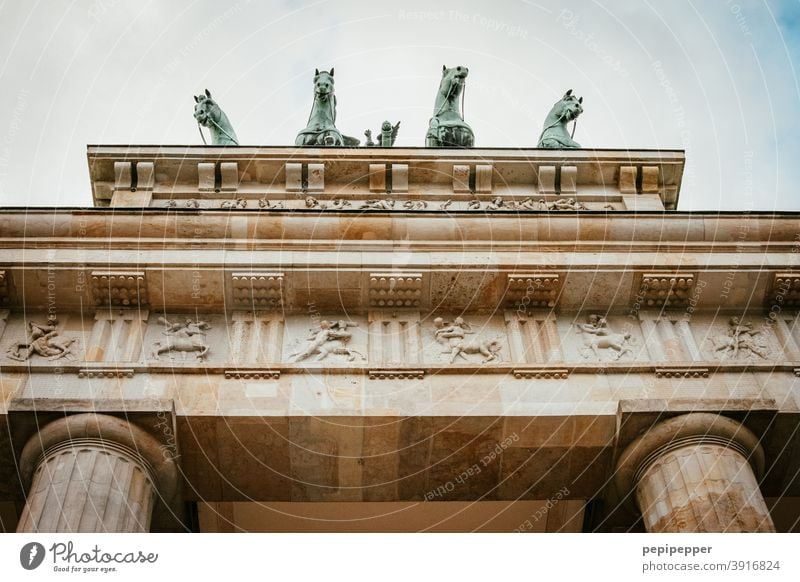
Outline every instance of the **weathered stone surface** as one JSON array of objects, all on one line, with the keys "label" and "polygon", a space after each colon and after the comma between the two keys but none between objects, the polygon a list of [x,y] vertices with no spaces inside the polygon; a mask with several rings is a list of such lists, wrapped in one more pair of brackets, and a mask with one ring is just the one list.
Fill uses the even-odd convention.
[{"label": "weathered stone surface", "polygon": [[16,531],[45,533],[66,532],[138,532],[149,531],[153,508],[158,496],[171,501],[177,488],[177,470],[171,456],[164,455],[157,441],[141,429],[131,424],[109,416],[93,414],[78,414],[54,422],[44,427],[27,444],[21,455],[22,481],[29,485],[26,504]]},{"label": "weathered stone surface", "polygon": [[694,413],[670,419],[655,426],[625,449],[618,463],[615,479],[621,495],[633,489],[637,505],[642,514],[647,531],[664,533],[727,532],[774,532],[775,528],[760,490],[757,477],[764,472],[764,452],[756,436],[746,428],[729,418],[707,413]]}]

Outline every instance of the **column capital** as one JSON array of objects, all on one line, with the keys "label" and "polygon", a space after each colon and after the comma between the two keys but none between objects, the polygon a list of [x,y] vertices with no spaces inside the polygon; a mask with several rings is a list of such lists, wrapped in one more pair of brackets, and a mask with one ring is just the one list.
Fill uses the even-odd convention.
[{"label": "column capital", "polygon": [[719,414],[698,412],[678,416],[656,424],[630,444],[619,457],[615,473],[615,484],[620,495],[629,500],[639,481],[650,466],[662,455],[687,447],[701,445],[716,445],[735,450],[748,460],[757,479],[763,475],[765,464],[765,455],[758,438],[752,432],[739,422]]},{"label": "column capital", "polygon": [[35,472],[40,463],[52,454],[59,451],[65,446],[87,446],[109,449],[126,456],[144,467],[152,480],[161,498],[168,504],[172,502],[177,491],[178,481],[178,472],[172,451],[166,449],[152,436],[143,429],[128,421],[108,415],[93,413],[81,413],[68,416],[49,423],[42,428],[28,440],[21,453],[19,465],[22,482],[26,490],[30,488]]}]

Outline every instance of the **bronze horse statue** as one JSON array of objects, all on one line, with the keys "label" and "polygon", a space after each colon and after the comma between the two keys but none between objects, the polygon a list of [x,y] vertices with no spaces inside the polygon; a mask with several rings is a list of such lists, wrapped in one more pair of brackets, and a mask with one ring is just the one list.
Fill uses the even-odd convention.
[{"label": "bronze horse statue", "polygon": [[552,108],[545,120],[543,129],[540,135],[537,147],[551,149],[575,149],[582,146],[573,140],[566,127],[569,122],[575,120],[583,111],[582,105],[583,97],[578,98],[572,94],[571,88]]},{"label": "bronze horse statue", "polygon": [[360,142],[357,138],[345,136],[335,127],[336,115],[336,97],[334,91],[334,67],[329,72],[316,69],[314,79],[314,101],[306,128],[298,133],[295,142],[295,146],[358,146]]},{"label": "bronze horse statue", "polygon": [[[207,88],[204,95],[194,96],[195,103],[194,116],[198,123],[198,127],[203,126],[209,128],[211,135],[211,145],[239,145],[238,139],[227,116],[212,97]],[[203,140],[205,144],[205,136]]]},{"label": "bronze horse statue", "polygon": [[468,124],[464,121],[461,104],[458,98],[463,96],[465,81],[468,74],[468,68],[461,66],[449,68],[443,65],[442,77],[436,97],[433,116],[429,122],[429,127],[426,137],[426,147],[472,147],[474,143],[474,133]]}]

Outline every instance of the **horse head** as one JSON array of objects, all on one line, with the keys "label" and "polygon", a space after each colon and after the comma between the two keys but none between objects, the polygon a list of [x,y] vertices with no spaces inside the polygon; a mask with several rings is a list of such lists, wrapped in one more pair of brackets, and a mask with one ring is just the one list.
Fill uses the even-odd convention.
[{"label": "horse head", "polygon": [[314,83],[315,96],[323,101],[327,101],[334,93],[334,67],[329,71],[323,71],[315,70]]},{"label": "horse head", "polygon": [[573,148],[581,148],[580,144],[574,141],[566,129],[567,123],[575,120],[583,111],[582,105],[583,97],[577,99],[570,88],[559,101],[554,104],[545,120],[544,127],[540,135],[538,147],[554,149]]},{"label": "horse head", "polygon": [[582,105],[583,97],[578,98],[572,94],[572,89],[569,89],[559,101],[555,103],[548,115],[548,119],[557,120],[567,122],[575,120],[583,111]]},{"label": "horse head", "polygon": [[439,88],[439,97],[446,103],[456,102],[463,91],[466,78],[469,72],[467,67],[461,66],[450,68],[443,64],[442,73],[442,78]]},{"label": "horse head", "polygon": [[207,88],[204,94],[193,97],[196,103],[194,109],[194,116],[198,123],[205,127],[211,127],[214,122],[220,122],[221,110],[218,104],[213,99],[209,90]]}]

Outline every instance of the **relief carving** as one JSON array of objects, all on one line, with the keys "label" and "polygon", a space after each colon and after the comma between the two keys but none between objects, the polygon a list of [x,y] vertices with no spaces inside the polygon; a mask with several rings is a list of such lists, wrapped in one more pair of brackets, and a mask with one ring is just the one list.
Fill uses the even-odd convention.
[{"label": "relief carving", "polygon": [[616,361],[626,354],[634,355],[631,348],[632,338],[630,332],[619,333],[610,328],[605,317],[595,314],[588,316],[588,323],[582,324],[576,324],[579,333],[583,333],[585,346],[582,351],[583,357],[588,359],[592,353],[601,362],[603,354],[599,350],[611,350],[611,356],[611,360]]},{"label": "relief carving", "polygon": [[456,317],[452,323],[446,322],[439,316],[433,321],[435,329],[434,334],[436,341],[450,348],[441,353],[450,355],[449,363],[453,364],[458,357],[469,360],[466,355],[479,354],[484,357],[482,363],[499,360],[498,354],[502,348],[501,340],[502,335],[489,339],[476,338],[467,342],[466,335],[476,333],[462,317]]},{"label": "relief carving", "polygon": [[358,323],[340,320],[334,323],[323,319],[317,328],[310,328],[310,336],[306,339],[307,345],[303,350],[294,353],[289,356],[293,362],[300,362],[316,354],[317,356],[314,361],[322,361],[330,354],[342,355],[346,356],[348,361],[352,361],[358,356],[365,360],[364,355],[354,349],[347,346],[352,336],[348,328],[357,327]]},{"label": "relief carving", "polygon": [[753,329],[753,325],[748,322],[742,322],[739,317],[732,317],[729,321],[727,332],[711,338],[714,355],[721,360],[752,359],[756,355],[762,359],[768,359],[770,351],[762,331]]},{"label": "relief carving", "polygon": [[373,199],[364,201],[360,207],[362,209],[392,210],[395,204],[395,200],[389,199]]},{"label": "relief carving", "polygon": [[50,319],[46,325],[39,324],[32,321],[28,321],[28,341],[15,343],[8,348],[7,353],[8,358],[18,361],[28,361],[34,354],[51,360],[55,360],[68,357],[73,360],[74,353],[72,349],[77,340],[76,338],[69,338],[60,336],[57,327],[57,319]]},{"label": "relief carving", "polygon": [[202,360],[211,348],[205,340],[206,330],[210,329],[210,325],[204,321],[195,322],[188,318],[184,322],[170,323],[165,317],[159,317],[158,321],[167,327],[162,333],[167,337],[162,340],[154,340],[152,347],[152,357],[158,361],[160,355],[174,351],[181,352],[185,360],[186,353],[199,352],[196,356],[197,360]]}]

